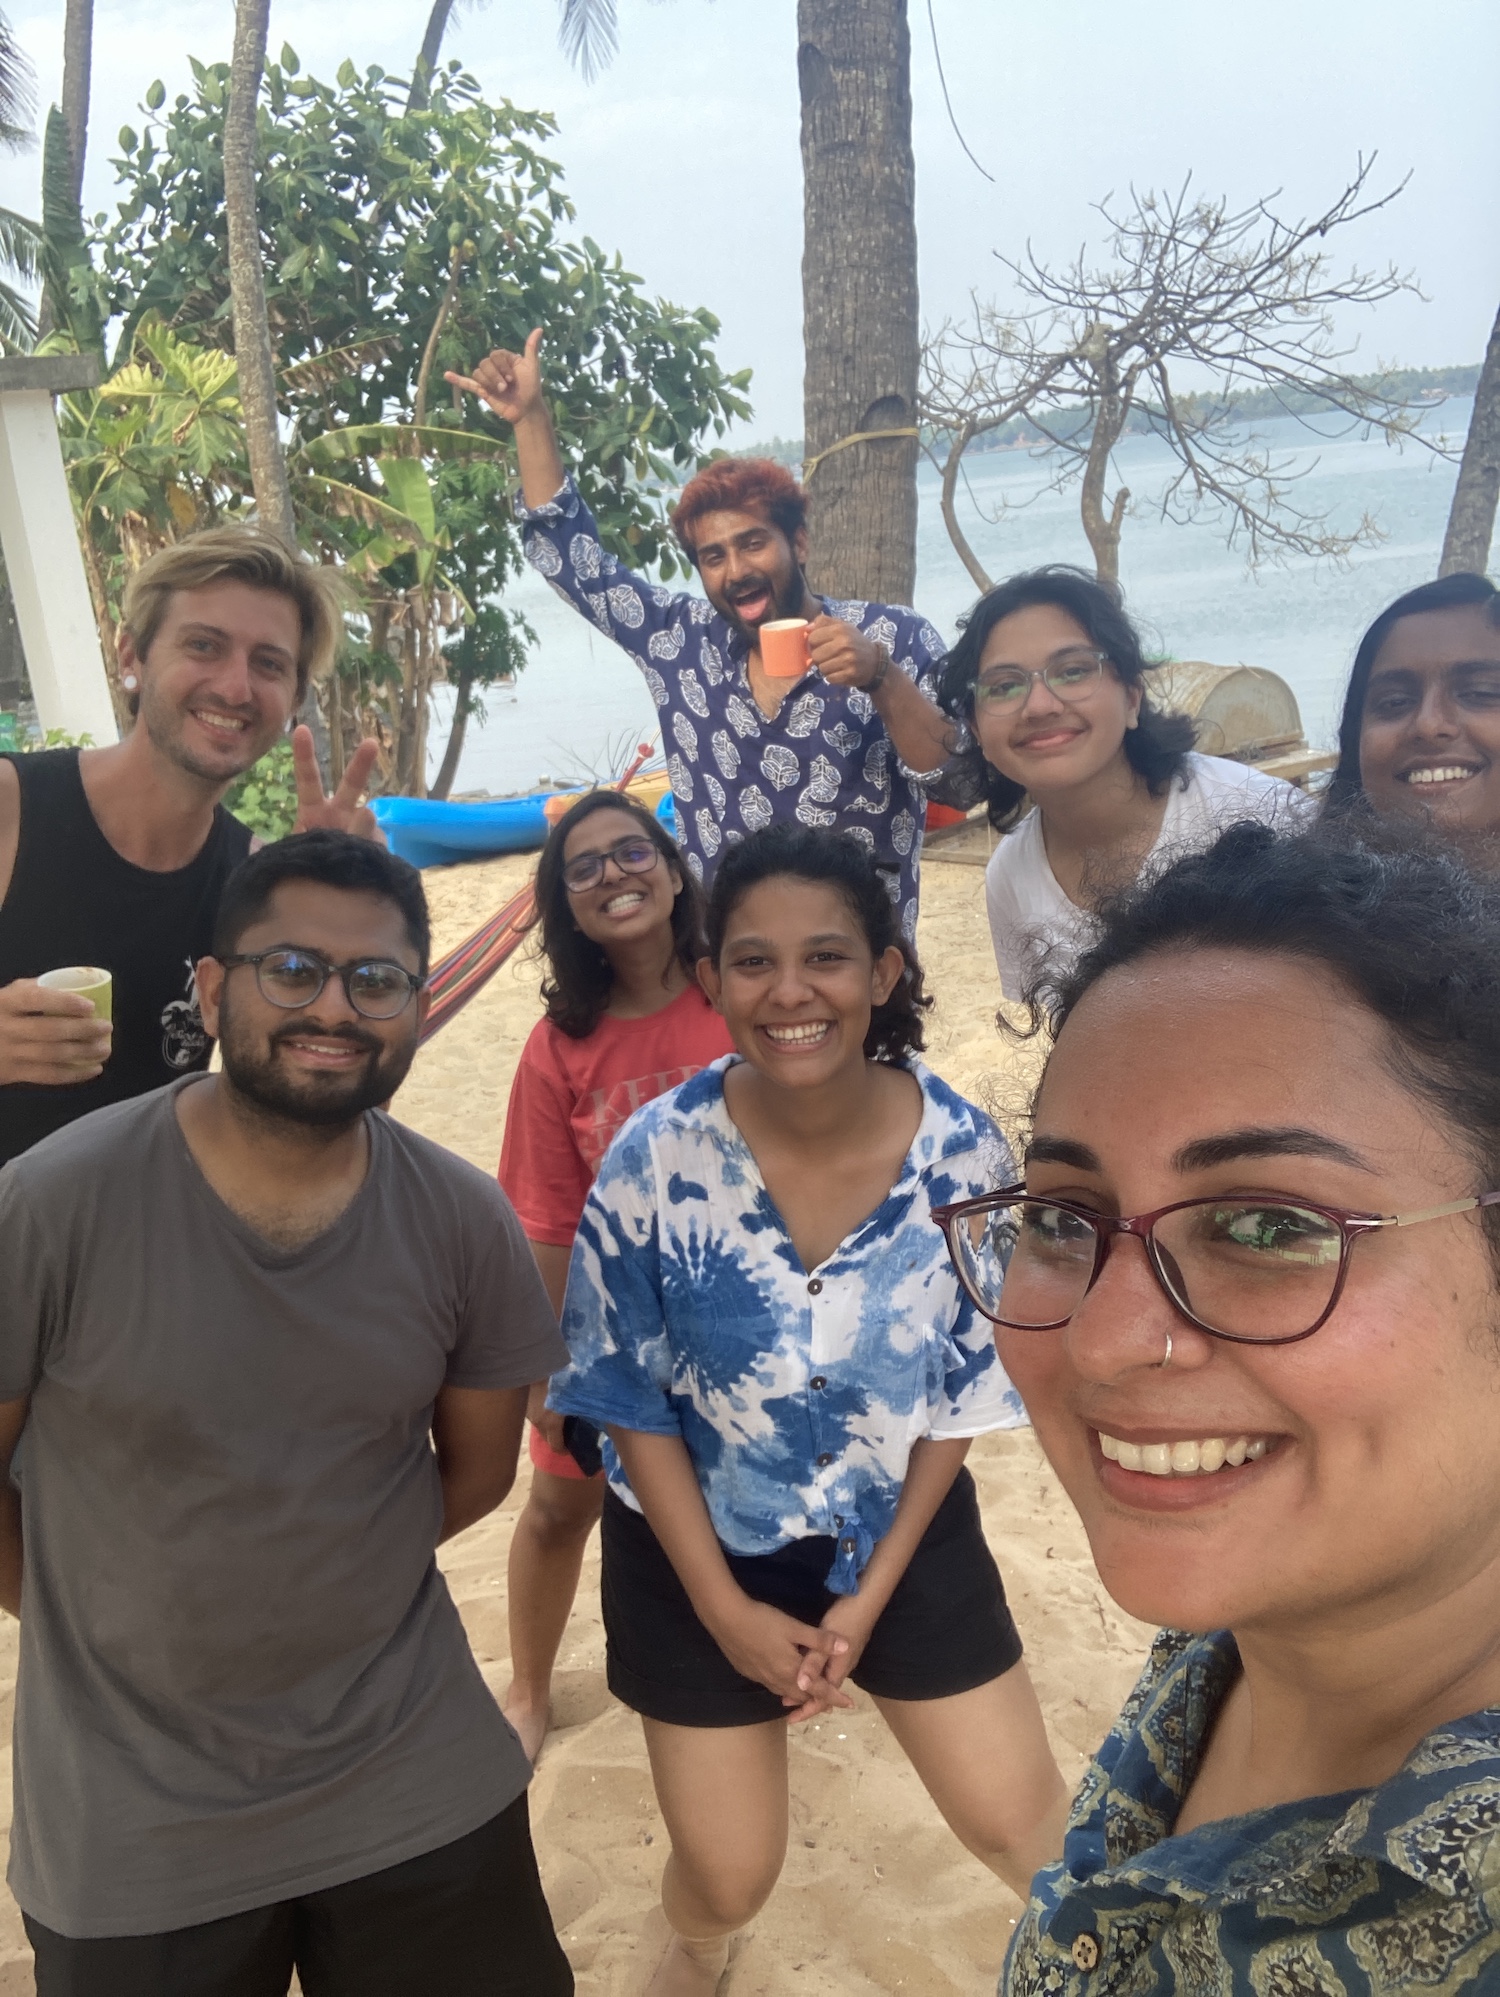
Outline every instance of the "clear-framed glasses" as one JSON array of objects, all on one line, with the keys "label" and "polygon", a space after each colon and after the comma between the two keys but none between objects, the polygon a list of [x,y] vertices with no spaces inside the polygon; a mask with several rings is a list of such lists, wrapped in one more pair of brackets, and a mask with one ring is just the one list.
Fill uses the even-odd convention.
[{"label": "clear-framed glasses", "polygon": [[975,706],[993,711],[1018,710],[1028,698],[1032,684],[1040,679],[1057,699],[1071,703],[1086,700],[1098,684],[1110,662],[1105,653],[1080,648],[1057,656],[1043,669],[1029,670],[1018,667],[993,668],[977,680],[974,691]]},{"label": "clear-framed glasses", "polygon": [[284,1009],[299,1009],[314,1003],[331,977],[341,981],[350,1006],[363,1017],[384,1020],[400,1016],[426,981],[395,961],[371,958],[337,967],[313,951],[281,946],[263,953],[227,955],[219,960],[227,971],[245,965],[254,966],[259,992],[269,1003]]},{"label": "clear-framed glasses", "polygon": [[1149,1213],[1125,1217],[1103,1214],[1071,1200],[1029,1196],[1018,1186],[932,1210],[964,1289],[984,1316],[1009,1328],[1051,1330],[1065,1327],[1100,1276],[1116,1237],[1132,1234],[1143,1243],[1152,1272],[1171,1304],[1188,1322],[1214,1337],[1240,1343],[1283,1344],[1309,1337],[1327,1320],[1342,1292],[1354,1243],[1363,1235],[1500,1204],[1499,1190],[1398,1216],[1354,1212],[1280,1193],[1220,1196],[1177,1202]]},{"label": "clear-framed glasses", "polygon": [[660,856],[660,849],[648,836],[636,835],[619,841],[603,851],[582,854],[562,866],[561,873],[566,889],[572,893],[581,893],[593,887],[603,878],[606,862],[611,861],[625,874],[644,874],[654,869]]}]

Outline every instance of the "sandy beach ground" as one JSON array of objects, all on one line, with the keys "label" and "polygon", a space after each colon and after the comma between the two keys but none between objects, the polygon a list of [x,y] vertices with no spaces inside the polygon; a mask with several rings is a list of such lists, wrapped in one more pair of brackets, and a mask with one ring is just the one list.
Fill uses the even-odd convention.
[{"label": "sandy beach ground", "polygon": [[[911,1997],[980,1997],[992,1990],[1019,1904],[949,1833],[867,1700],[855,1712],[794,1733],[791,1761],[792,1823],[788,1860],[777,1891],[736,1950],[725,1997],[862,1997],[896,1991]],[[591,1553],[558,1666],[554,1723],[531,1790],[532,1820],[545,1886],[583,1997],[635,1997],[663,1940],[655,1898],[666,1846],[636,1718],[606,1692],[596,1550]],[[1137,1672],[1151,1633],[1121,1614],[1102,1591],[1076,1518],[1027,1430],[980,1440],[971,1456],[985,1517],[1058,1755],[1071,1781],[1107,1729]],[[992,1023],[998,995],[978,867],[931,863],[924,868],[920,950],[936,1002],[928,1036],[930,1065],[1015,1130],[1036,1056],[1003,1040]],[[394,1107],[403,1120],[489,1171],[496,1167],[512,1070],[539,1009],[537,964],[522,953],[424,1051]],[[485,1675],[498,1696],[509,1678],[505,1559],[529,1475],[524,1456],[516,1488],[505,1507],[444,1549],[442,1561]],[[439,954],[463,939],[531,875],[533,855],[427,872]],[[0,1905],[0,1997],[34,1989],[20,1916],[7,1895]],[[14,1682],[17,1627],[8,1617],[0,1628],[0,1735],[6,1742],[0,1801],[9,1820],[9,1710]]]}]

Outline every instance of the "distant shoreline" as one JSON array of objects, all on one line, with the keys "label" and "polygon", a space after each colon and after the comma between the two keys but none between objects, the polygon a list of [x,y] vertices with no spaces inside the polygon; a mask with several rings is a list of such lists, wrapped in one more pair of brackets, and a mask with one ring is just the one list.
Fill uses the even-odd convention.
[{"label": "distant shoreline", "polygon": [[[1451,397],[1472,394],[1478,383],[1480,364],[1458,366],[1389,370],[1352,378],[1363,388],[1376,390],[1418,411],[1438,405]],[[1338,407],[1320,396],[1263,389],[1235,396],[1219,405],[1223,422],[1232,423],[1305,415]],[[979,455],[1002,450],[1034,449],[1048,438],[1026,417],[1018,417],[970,444],[970,454]],[[729,454],[738,457],[764,457],[799,471],[805,454],[804,440],[776,438],[754,442]],[[1052,434],[1071,438],[1086,429],[1087,415],[1081,408],[1077,412],[1060,411],[1052,420]],[[1160,413],[1147,404],[1134,410],[1126,426],[1125,435],[1150,435],[1157,426]],[[1182,397],[1185,406],[1199,412],[1211,399],[1204,395]],[[945,433],[934,431],[923,440],[933,445],[941,444]]]}]

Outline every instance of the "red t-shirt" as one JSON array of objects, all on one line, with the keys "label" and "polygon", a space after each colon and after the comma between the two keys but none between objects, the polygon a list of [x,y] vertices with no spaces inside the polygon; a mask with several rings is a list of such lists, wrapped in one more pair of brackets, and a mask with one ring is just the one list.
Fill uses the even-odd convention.
[{"label": "red t-shirt", "polygon": [[571,1039],[544,1017],[528,1037],[512,1086],[498,1175],[529,1240],[570,1247],[598,1165],[617,1131],[639,1106],[684,1082],[734,1046],[722,1019],[693,984],[657,1013],[637,1020],[604,1016],[586,1039]]}]

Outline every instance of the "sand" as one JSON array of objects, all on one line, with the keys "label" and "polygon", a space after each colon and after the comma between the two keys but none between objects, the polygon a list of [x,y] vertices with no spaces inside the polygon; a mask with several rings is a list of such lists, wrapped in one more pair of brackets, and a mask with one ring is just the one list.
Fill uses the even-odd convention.
[{"label": "sand", "polygon": [[[1019,1904],[949,1833],[868,1701],[856,1692],[859,1710],[794,1732],[791,1761],[792,1827],[787,1865],[773,1897],[736,1949],[724,1997],[860,1997],[896,1991],[911,1997],[979,1997],[992,1991]],[[596,1539],[559,1661],[553,1729],[541,1756],[531,1794],[533,1827],[548,1896],[583,1997],[635,1997],[663,1939],[655,1895],[666,1844],[636,1720],[605,1689]],[[1111,1722],[1142,1661],[1151,1632],[1118,1612],[1100,1586],[1080,1526],[1027,1429],[980,1440],[971,1456],[986,1522],[1064,1774],[1074,1780]],[[937,1003],[930,1022],[928,1060],[952,1085],[990,1107],[1008,1131],[1017,1129],[1037,1055],[1003,1039],[992,1022],[999,997],[976,866],[929,864],[924,870],[920,950]],[[491,1172],[498,1158],[506,1100],[519,1050],[538,1013],[538,965],[520,955],[424,1051],[394,1107],[407,1122]],[[507,1683],[506,1555],[529,1475],[524,1456],[516,1488],[506,1506],[445,1548],[441,1559],[487,1680],[498,1695]],[[439,953],[460,941],[530,876],[531,855],[427,872]],[[0,1902],[0,1997],[34,1989],[19,1913],[6,1894]],[[7,1616],[0,1627],[0,1737],[6,1741],[0,1807],[9,1819],[9,1712],[14,1683],[17,1627]]]}]

